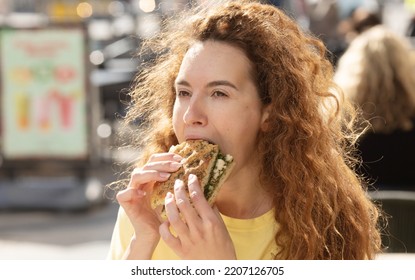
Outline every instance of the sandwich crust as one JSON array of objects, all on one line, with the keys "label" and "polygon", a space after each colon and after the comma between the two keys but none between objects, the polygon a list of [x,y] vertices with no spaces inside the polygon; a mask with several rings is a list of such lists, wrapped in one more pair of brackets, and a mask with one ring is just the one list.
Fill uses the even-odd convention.
[{"label": "sandwich crust", "polygon": [[[183,157],[182,166],[176,172],[172,173],[169,179],[164,182],[156,182],[153,191],[151,198],[151,204],[153,208],[164,205],[164,199],[168,192],[174,192],[174,184],[177,179],[183,180],[187,187],[189,174],[193,174],[198,177],[202,190],[210,205],[213,205],[214,201],[219,190],[220,185],[225,181],[233,166],[233,158],[229,155],[223,155],[220,153],[218,145],[212,144],[204,140],[189,140],[170,148],[169,152],[177,154]],[[164,208],[161,215],[164,216]]]}]

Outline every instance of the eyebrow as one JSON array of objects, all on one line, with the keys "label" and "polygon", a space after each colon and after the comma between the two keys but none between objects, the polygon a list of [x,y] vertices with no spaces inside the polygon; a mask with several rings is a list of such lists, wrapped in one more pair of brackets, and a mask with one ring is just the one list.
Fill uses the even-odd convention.
[{"label": "eyebrow", "polygon": [[[220,80],[216,81],[208,82],[207,87],[224,86],[228,86],[237,90],[239,89],[232,83],[228,81],[224,80]],[[174,83],[177,85],[181,85],[190,87],[191,86],[190,83],[184,80],[179,80]]]}]

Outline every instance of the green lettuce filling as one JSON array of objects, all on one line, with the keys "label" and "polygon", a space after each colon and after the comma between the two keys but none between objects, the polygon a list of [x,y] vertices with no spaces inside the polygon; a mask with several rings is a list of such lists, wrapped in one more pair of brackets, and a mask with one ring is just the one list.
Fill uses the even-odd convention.
[{"label": "green lettuce filling", "polygon": [[210,177],[208,183],[204,189],[204,194],[207,200],[209,200],[214,192],[217,185],[218,184],[225,173],[226,169],[231,161],[228,160],[225,155],[219,153],[216,159],[215,166],[210,175]]}]

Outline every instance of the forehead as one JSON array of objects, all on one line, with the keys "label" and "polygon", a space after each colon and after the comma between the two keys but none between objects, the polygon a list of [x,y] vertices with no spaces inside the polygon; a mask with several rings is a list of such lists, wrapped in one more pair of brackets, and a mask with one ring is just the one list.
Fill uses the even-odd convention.
[{"label": "forehead", "polygon": [[250,73],[252,69],[252,66],[250,61],[243,51],[237,47],[227,43],[215,41],[207,41],[203,42],[197,42],[188,50],[183,59],[178,76],[186,76],[196,74],[202,74],[213,77],[210,78],[217,78],[225,76],[231,78],[234,76],[244,76],[244,78],[250,78]]}]

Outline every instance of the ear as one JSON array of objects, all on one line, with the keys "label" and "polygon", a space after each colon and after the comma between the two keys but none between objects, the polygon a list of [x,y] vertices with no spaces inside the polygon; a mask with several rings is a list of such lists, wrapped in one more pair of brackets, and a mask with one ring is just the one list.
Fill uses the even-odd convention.
[{"label": "ear", "polygon": [[266,131],[268,131],[269,127],[269,122],[270,110],[270,105],[265,105],[262,111],[261,124],[261,130],[265,132]]}]

